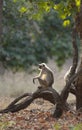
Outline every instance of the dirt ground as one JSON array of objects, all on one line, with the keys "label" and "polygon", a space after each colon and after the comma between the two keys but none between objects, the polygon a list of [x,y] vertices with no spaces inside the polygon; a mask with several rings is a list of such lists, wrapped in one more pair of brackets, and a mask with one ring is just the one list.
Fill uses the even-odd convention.
[{"label": "dirt ground", "polygon": [[[42,99],[37,99],[29,106],[27,108],[15,113],[10,113],[0,114],[0,130],[82,130],[82,114],[80,113],[78,113],[72,110],[65,112],[63,112],[62,116],[58,119],[54,118],[53,115],[55,108],[55,106],[47,101],[45,101]],[[0,108],[4,106],[1,105],[7,105],[7,103],[11,101],[12,100],[13,100],[12,98],[4,97],[2,98],[0,98]]]}]

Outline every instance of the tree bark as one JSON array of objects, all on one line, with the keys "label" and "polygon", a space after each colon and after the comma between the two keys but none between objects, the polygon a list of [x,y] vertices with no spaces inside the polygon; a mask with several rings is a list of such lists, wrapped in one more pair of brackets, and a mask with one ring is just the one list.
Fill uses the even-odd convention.
[{"label": "tree bark", "polygon": [[[27,107],[32,103],[32,101],[36,99],[37,98],[42,98],[49,101],[55,105],[56,104],[58,109],[55,111],[53,115],[57,118],[61,116],[63,112],[63,104],[61,98],[58,93],[57,93],[55,89],[51,88],[46,88],[48,89],[44,88],[46,89],[42,88],[40,89],[38,88],[35,92],[30,94],[28,93],[26,93],[21,96],[17,98],[8,105],[5,109],[1,110],[0,109],[0,113],[1,113],[16,112],[26,108]],[[20,100],[23,99],[22,101]]]},{"label": "tree bark", "polygon": [[[81,0],[80,11],[77,15],[76,24],[77,28],[76,26],[80,39],[80,65],[78,71],[82,68],[82,0]],[[81,108],[82,106],[82,73],[77,77],[76,84],[76,93],[77,91],[76,96],[76,108],[77,110]],[[78,24],[77,25],[77,23],[78,23]]]},{"label": "tree bark", "polygon": [[[81,108],[82,106],[82,73],[78,76],[77,80],[76,84],[77,82],[76,87],[76,93],[77,91],[76,96],[76,108],[77,110]],[[81,60],[81,64],[80,62],[79,71],[82,67],[82,58]]]},{"label": "tree bark", "polygon": [[66,102],[70,92],[76,96],[76,90],[75,85],[73,89],[72,87],[72,84],[75,84],[72,82],[76,82],[74,81],[75,79],[78,75],[78,72],[76,75],[76,70],[78,63],[78,50],[76,42],[76,28],[74,25],[72,32],[72,39],[73,53],[73,59],[71,68],[70,72],[68,76],[68,81],[67,79],[66,84],[64,88],[61,92],[60,96],[63,102],[63,106],[67,105],[66,104]]}]

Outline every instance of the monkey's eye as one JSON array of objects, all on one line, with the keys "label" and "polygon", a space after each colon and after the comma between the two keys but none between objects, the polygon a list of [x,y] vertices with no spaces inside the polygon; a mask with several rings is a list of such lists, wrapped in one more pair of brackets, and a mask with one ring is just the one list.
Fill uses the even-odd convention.
[{"label": "monkey's eye", "polygon": [[45,67],[44,63],[43,66],[44,67]]}]

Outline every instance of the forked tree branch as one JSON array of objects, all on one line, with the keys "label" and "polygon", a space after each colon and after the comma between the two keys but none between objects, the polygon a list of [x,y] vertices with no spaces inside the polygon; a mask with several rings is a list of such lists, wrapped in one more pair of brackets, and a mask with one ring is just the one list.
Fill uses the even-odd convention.
[{"label": "forked tree branch", "polygon": [[[58,93],[56,92],[56,90],[54,90],[53,88],[47,88],[47,89],[43,89],[42,87],[41,89],[37,89],[33,94],[26,93],[21,96],[15,99],[14,101],[11,102],[6,108],[0,111],[0,113],[7,113],[7,112],[16,112],[25,108],[31,104],[33,100],[37,99],[37,98],[42,98],[49,101],[55,105],[55,104],[60,104],[60,109],[59,110],[61,111],[61,115],[63,111],[63,108],[62,108],[62,102],[61,99]],[[22,98],[23,100],[21,101]],[[24,97],[25,99],[23,99]],[[21,102],[19,102],[20,100]],[[26,98],[25,97],[26,97]]]}]

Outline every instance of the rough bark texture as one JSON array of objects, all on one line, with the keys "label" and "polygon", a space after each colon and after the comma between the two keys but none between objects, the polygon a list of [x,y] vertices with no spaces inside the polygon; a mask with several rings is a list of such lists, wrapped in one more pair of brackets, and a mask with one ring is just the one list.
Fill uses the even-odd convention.
[{"label": "rough bark texture", "polygon": [[[81,60],[80,65],[78,71],[82,68],[82,0],[81,1],[80,11],[77,16],[76,23],[77,27],[76,27],[79,35],[80,37],[80,62]],[[76,93],[77,91],[76,98],[76,108],[77,110],[81,108],[82,106],[82,73],[78,76],[76,82],[77,80],[76,85]],[[78,23],[78,24],[77,25],[77,23]]]},{"label": "rough bark texture", "polygon": [[[68,79],[65,86],[60,95],[61,99],[63,102],[63,108],[67,107],[66,106],[66,102],[70,92],[76,96],[76,88],[74,84],[75,81],[74,81],[77,76],[78,76],[79,72],[81,73],[82,71],[78,71],[77,75],[76,73],[75,75],[76,71],[76,70],[78,62],[78,50],[76,42],[76,27],[74,26],[72,33],[72,38],[73,52],[73,59],[72,66],[70,72],[68,76]],[[57,104],[56,109],[57,111],[58,109],[58,105],[60,104]],[[73,89],[72,87],[72,83],[74,87]]]},{"label": "rough bark texture", "polygon": [[67,81],[65,86],[61,93],[61,97],[64,103],[65,102],[66,102],[67,99],[70,91],[72,93],[75,95],[76,93],[76,89],[72,88],[71,82],[72,84],[75,78],[73,78],[75,75],[78,62],[78,50],[76,42],[76,29],[74,26],[72,33],[72,38],[73,52],[73,60],[71,69],[68,77],[68,81]]},{"label": "rough bark texture", "polygon": [[[77,91],[76,96],[76,108],[77,110],[81,108],[82,106],[82,73],[78,76],[77,80],[76,91]],[[81,64],[80,62],[79,70],[82,69],[82,58],[81,60]]]},{"label": "rough bark texture", "polygon": [[[61,98],[57,92],[52,88],[48,88],[46,89],[40,88],[42,89],[37,89],[33,94],[29,94],[29,93],[24,94],[21,96],[17,98],[12,102],[4,109],[0,111],[0,113],[15,112],[16,112],[25,108],[31,104],[34,99],[38,98],[42,98],[49,101],[55,105],[56,104],[58,108],[57,112],[54,112],[54,117],[58,117],[57,118],[61,116],[63,112],[63,107]],[[23,100],[20,102],[19,102],[22,98]],[[26,99],[23,99],[24,98]]]}]

